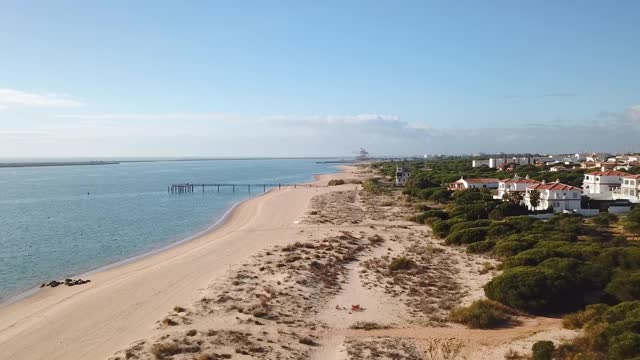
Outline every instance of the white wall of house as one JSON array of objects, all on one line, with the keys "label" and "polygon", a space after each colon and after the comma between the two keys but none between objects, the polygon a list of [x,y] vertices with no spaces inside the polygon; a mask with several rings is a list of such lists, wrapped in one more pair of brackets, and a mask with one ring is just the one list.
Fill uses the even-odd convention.
[{"label": "white wall of house", "polygon": [[613,199],[618,200],[628,200],[633,203],[640,203],[640,175],[634,175],[630,176],[624,176],[620,188],[613,190]]},{"label": "white wall of house", "polygon": [[481,188],[497,189],[498,187],[498,181],[492,182],[476,182],[472,179],[468,179],[470,180],[462,180],[465,185],[465,189],[476,188],[483,189]]},{"label": "white wall of house", "polygon": [[573,213],[576,213],[586,217],[591,217],[596,216],[600,213],[599,209],[575,209],[574,208]]},{"label": "white wall of house", "polygon": [[[552,206],[554,212],[573,211],[581,208],[581,201],[582,191],[578,188],[572,187],[566,190],[555,190],[551,188],[554,184],[566,186],[566,185],[554,183],[542,184],[528,188],[524,197],[524,204],[530,210],[545,210]],[[531,203],[531,193],[537,189],[540,193],[540,200],[538,206],[534,207]]]},{"label": "white wall of house", "polygon": [[471,189],[476,188],[481,189],[485,188],[490,189],[497,189],[499,181],[498,179],[491,179],[490,181],[477,179],[471,179],[473,178],[467,179],[462,178],[449,184],[449,189],[454,190]]},{"label": "white wall of house", "polygon": [[583,190],[584,194],[595,200],[612,200],[614,191],[615,189],[620,187],[623,181],[623,177],[629,174],[617,171],[600,171],[586,174],[583,183]]},{"label": "white wall of house", "polygon": [[631,207],[629,206],[611,206],[608,208],[608,212],[614,214],[623,214],[627,213],[631,211]]},{"label": "white wall of house", "polygon": [[498,186],[498,194],[493,198],[500,199],[504,199],[505,194],[509,194],[515,192],[524,194],[524,193],[528,187],[535,185],[539,183],[538,181],[529,179],[528,176],[524,178],[519,177],[517,174],[511,179],[503,180],[499,181]]},{"label": "white wall of house", "polygon": [[484,160],[472,160],[472,167],[474,168],[482,166],[496,167],[494,166],[496,165],[492,166],[490,164],[492,159],[486,159]]}]

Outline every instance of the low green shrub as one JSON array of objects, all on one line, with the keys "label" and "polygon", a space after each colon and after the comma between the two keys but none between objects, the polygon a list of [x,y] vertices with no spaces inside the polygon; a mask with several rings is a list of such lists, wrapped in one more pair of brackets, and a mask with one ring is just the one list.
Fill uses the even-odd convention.
[{"label": "low green shrub", "polygon": [[594,304],[586,307],[586,309],[575,313],[568,314],[563,317],[563,327],[570,329],[579,329],[583,327],[592,321],[596,320],[603,315],[604,312],[609,309],[609,306],[604,304]]},{"label": "low green shrub", "polygon": [[469,253],[486,253],[492,251],[496,243],[494,240],[483,240],[485,241],[481,241],[470,244],[467,246],[466,251]]},{"label": "low green shrub", "polygon": [[504,262],[504,268],[507,269],[522,266],[533,266],[537,265],[550,258],[562,256],[562,253],[556,250],[540,248],[535,248],[526,250],[508,258]]},{"label": "low green shrub", "polygon": [[555,347],[552,341],[538,341],[532,345],[532,360],[552,360],[553,355]]},{"label": "low green shrub", "polygon": [[449,233],[449,232],[451,225],[449,222],[440,220],[441,221],[436,221],[432,223],[431,227],[434,235],[438,238],[445,238]]},{"label": "low green shrub", "polygon": [[333,186],[344,185],[346,183],[345,180],[341,179],[333,179],[328,182],[328,186]]},{"label": "low green shrub", "polygon": [[619,302],[627,301],[640,300],[640,270],[636,270],[634,271],[619,271],[608,284],[605,289],[605,292]]},{"label": "low green shrub", "polygon": [[640,300],[630,302],[624,302],[614,306],[610,306],[603,304],[591,305],[585,310],[572,315],[565,318],[565,326],[572,328],[584,328],[583,334],[575,339],[569,344],[558,347],[555,356],[560,359],[610,359],[619,360],[640,358]]},{"label": "low green shrub", "polygon": [[373,179],[368,179],[363,182],[362,185],[363,190],[370,193],[376,194],[380,194],[385,192],[385,189],[380,185],[379,180],[378,178],[371,178]]},{"label": "low green shrub", "polygon": [[499,241],[496,245],[494,251],[494,255],[499,258],[507,258],[518,254],[533,247],[535,243],[531,241],[521,240],[523,241]]},{"label": "low green shrub", "polygon": [[453,224],[450,229],[450,232],[456,232],[465,229],[481,227],[487,227],[491,224],[491,220],[481,219],[480,220],[468,221],[464,221]]},{"label": "low green shrub", "polygon": [[505,306],[489,300],[477,300],[467,307],[460,307],[453,310],[452,311],[449,317],[450,320],[458,323],[464,324],[472,328],[488,329],[503,326],[510,320],[510,316],[505,310]]},{"label": "low green shrub", "polygon": [[402,256],[394,259],[393,259],[389,265],[389,270],[394,271],[404,271],[409,270],[415,267],[416,263],[412,260],[408,258]]},{"label": "low green shrub", "polygon": [[582,264],[574,259],[551,259],[537,267],[521,266],[509,269],[494,278],[484,286],[485,293],[488,298],[508,305],[517,309],[537,314],[542,314],[575,310],[584,304],[583,294],[586,286],[581,271]]},{"label": "low green shrub", "polygon": [[487,233],[487,227],[476,227],[474,228],[469,228],[460,230],[455,232],[451,232],[447,237],[445,242],[448,244],[463,245],[485,240]]}]

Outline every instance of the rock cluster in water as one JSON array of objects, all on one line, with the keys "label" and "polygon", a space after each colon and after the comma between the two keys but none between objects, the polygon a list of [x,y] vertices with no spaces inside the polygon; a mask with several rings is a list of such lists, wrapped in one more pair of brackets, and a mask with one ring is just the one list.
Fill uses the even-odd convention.
[{"label": "rock cluster in water", "polygon": [[54,280],[48,283],[44,283],[39,287],[49,287],[54,288],[60,285],[63,285],[72,286],[85,284],[90,282],[92,280],[74,279],[76,280],[68,278],[63,282]]}]

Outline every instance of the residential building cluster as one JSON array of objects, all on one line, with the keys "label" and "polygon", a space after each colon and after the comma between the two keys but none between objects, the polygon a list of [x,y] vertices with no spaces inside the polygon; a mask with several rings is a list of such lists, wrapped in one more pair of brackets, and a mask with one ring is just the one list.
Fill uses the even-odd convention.
[{"label": "residential building cluster", "polygon": [[[598,213],[598,208],[582,208],[586,202],[600,202],[606,206],[632,203],[636,204],[640,203],[640,175],[634,175],[623,171],[640,165],[640,155],[614,155],[603,153],[556,155],[523,157],[492,157],[482,160],[472,160],[472,167],[486,166],[501,171],[512,171],[521,165],[532,165],[538,167],[545,167],[551,172],[560,172],[580,168],[593,170],[584,174],[582,188],[562,183],[558,180],[551,182],[539,181],[515,174],[512,178],[502,180],[495,178],[461,178],[454,182],[448,184],[448,189],[454,191],[469,189],[487,189],[496,191],[494,198],[509,201],[518,201],[532,211],[551,210],[555,212],[573,212],[585,215],[593,215]],[[410,176],[410,170],[397,166],[395,176],[395,186],[404,186]],[[623,211],[624,206],[609,207],[610,212]]]},{"label": "residential building cluster", "polygon": [[[585,200],[599,202],[606,206],[619,205],[615,203],[640,203],[640,175],[633,175],[623,171],[635,166],[640,166],[640,155],[621,155],[599,154],[588,154],[561,155],[542,157],[519,158],[501,159],[491,158],[484,160],[473,160],[472,167],[485,166],[504,171],[507,164],[507,171],[513,170],[517,165],[528,164],[536,166],[547,166],[550,172],[568,171],[575,168],[585,168],[594,170],[584,174],[582,188],[561,183],[559,180],[552,182],[539,181],[516,175],[509,179],[503,180],[492,178],[462,178],[449,184],[449,189],[454,191],[463,189],[478,188],[495,189],[497,191],[493,198],[512,201],[518,201],[526,206],[529,210],[534,211],[553,209],[554,212],[574,212],[586,215],[592,215],[597,213],[599,209],[583,208]],[[623,207],[615,207],[619,210]]]},{"label": "residential building cluster", "polygon": [[608,170],[627,170],[632,167],[636,166],[640,166],[640,155],[615,155],[604,153],[592,153],[578,154],[564,154],[540,156],[514,157],[503,156],[499,157],[489,157],[485,159],[476,159],[472,160],[472,167],[478,167],[485,166],[503,171],[513,171],[517,166],[528,165],[533,165],[539,167],[550,166],[549,171],[553,172],[568,171],[577,168]]}]

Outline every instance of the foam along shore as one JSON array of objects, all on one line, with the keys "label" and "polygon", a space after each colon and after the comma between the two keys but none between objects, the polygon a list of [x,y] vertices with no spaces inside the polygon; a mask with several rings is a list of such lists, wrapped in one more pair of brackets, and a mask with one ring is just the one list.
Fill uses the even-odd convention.
[{"label": "foam along shore", "polygon": [[[295,223],[305,212],[314,196],[330,191],[330,188],[314,187],[272,191],[262,196],[245,201],[236,207],[221,226],[190,241],[129,263],[92,274],[90,283],[72,287],[44,288],[25,298],[0,308],[0,359],[95,359],[106,358],[135,340],[147,337],[161,318],[176,305],[195,301],[212,280],[223,275],[232,266],[243,262],[261,250],[301,236]],[[315,184],[324,185],[329,179],[353,177],[354,168],[343,167],[343,173],[316,176]]]}]

